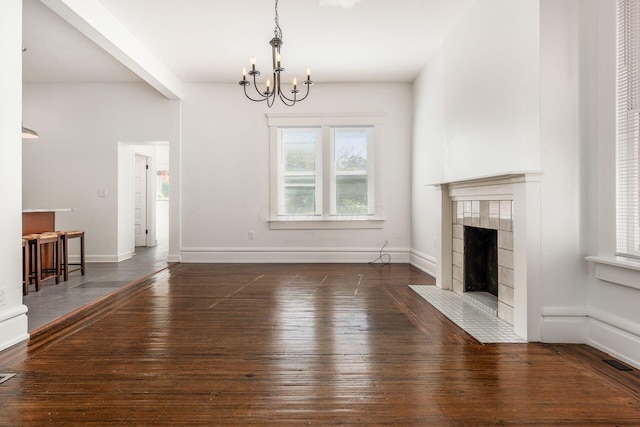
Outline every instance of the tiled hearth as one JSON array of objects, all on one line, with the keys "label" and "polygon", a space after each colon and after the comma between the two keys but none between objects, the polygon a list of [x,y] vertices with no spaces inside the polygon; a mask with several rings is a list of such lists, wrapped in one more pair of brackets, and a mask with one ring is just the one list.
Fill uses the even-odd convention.
[{"label": "tiled hearth", "polygon": [[[498,284],[497,313],[498,317],[513,325],[514,315],[514,258],[513,231],[513,200],[461,200],[452,202],[452,288],[455,293],[464,295],[464,259],[465,255],[464,236],[464,227],[468,226],[496,230],[498,234]],[[477,303],[482,304],[482,299],[476,299]]]}]

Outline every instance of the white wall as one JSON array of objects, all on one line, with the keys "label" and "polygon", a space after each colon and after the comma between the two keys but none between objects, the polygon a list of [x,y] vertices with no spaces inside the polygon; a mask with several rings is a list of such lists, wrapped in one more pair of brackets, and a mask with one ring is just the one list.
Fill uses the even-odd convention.
[{"label": "white wall", "polygon": [[412,171],[412,205],[411,238],[412,244],[411,263],[437,278],[438,239],[442,212],[440,195],[431,184],[443,181],[445,174],[445,165],[446,151],[444,98],[445,94],[444,75],[445,58],[442,49],[422,72],[414,82],[413,120]]},{"label": "white wall", "polygon": [[[21,154],[20,123],[22,116],[22,97],[21,93],[22,77],[22,60],[21,56],[22,38],[22,2],[18,0],[5,0],[0,15],[0,58],[2,58],[2,77],[0,81],[0,152],[0,176],[2,180],[2,208],[0,212],[0,259],[2,263],[0,276],[0,351],[27,338],[27,327],[26,306],[22,305],[21,262]],[[25,114],[24,119],[30,120],[31,116]]]},{"label": "white wall", "polygon": [[117,171],[118,175],[117,188],[117,210],[118,224],[117,228],[118,232],[117,237],[117,262],[130,258],[135,251],[134,233],[135,221],[134,206],[135,208],[134,197],[135,161],[134,146],[128,145],[120,142],[118,145],[118,154]]},{"label": "white wall", "polygon": [[[263,104],[252,103],[245,98],[237,84],[195,85],[186,85],[183,103],[183,128],[181,188],[182,228],[182,261],[206,262],[227,261],[277,262],[282,261],[370,261],[377,257],[377,252],[387,239],[393,261],[407,261],[410,244],[410,162],[412,93],[410,84],[320,84],[313,86],[310,98],[292,109],[280,106],[269,109]],[[267,222],[269,215],[269,133],[266,116],[267,112],[314,113],[385,112],[383,131],[378,140],[382,145],[382,199],[375,202],[384,209],[385,227],[375,230],[270,230]],[[248,231],[255,232],[255,239],[248,240]],[[172,190],[174,172],[172,165]]]},{"label": "white wall", "polygon": [[584,315],[588,300],[586,289],[587,275],[587,263],[584,257],[588,254],[586,220],[588,213],[583,207],[585,186],[589,171],[583,168],[583,153],[586,135],[581,130],[581,102],[586,102],[581,93],[581,83],[588,66],[581,63],[581,9],[585,4],[578,0],[542,0],[541,5],[541,57],[540,64],[541,86],[540,94],[541,112],[540,126],[542,175],[541,180],[541,242],[542,283],[544,288],[540,302],[543,308],[542,340],[546,342],[585,342],[585,318],[576,319],[576,314]]},{"label": "white wall", "polygon": [[[180,124],[180,102],[168,100],[145,84],[25,84],[24,89],[24,112],[30,119],[30,125],[39,132],[40,138],[23,143],[23,208],[74,208],[74,212],[57,214],[57,228],[84,229],[86,233],[86,252],[88,261],[117,261],[129,245],[125,243],[118,245],[118,142],[170,141],[172,152],[179,156]],[[179,232],[178,215],[173,215],[176,242],[172,242],[173,254],[177,258]],[[107,197],[98,197],[98,189],[107,189]]]},{"label": "white wall", "polygon": [[473,178],[516,171],[531,171],[540,169],[539,105],[539,0],[478,0],[452,30],[440,51],[417,78],[414,87],[414,114],[412,158],[413,164],[412,233],[412,263],[435,276],[438,255],[436,241],[439,237],[441,204],[440,193],[426,184]]},{"label": "white wall", "polygon": [[585,43],[583,52],[585,66],[589,72],[585,77],[583,95],[590,102],[583,110],[584,117],[583,130],[589,137],[584,148],[586,186],[585,195],[589,197],[586,207],[588,211],[586,227],[589,231],[586,236],[591,255],[595,255],[594,261],[589,267],[587,320],[586,329],[586,342],[640,369],[640,281],[640,262],[625,263],[615,258],[615,114],[616,8],[615,2],[606,0],[588,0],[584,7],[583,19]]},{"label": "white wall", "polygon": [[511,171],[537,170],[539,166],[539,11],[538,0],[479,0],[468,12],[446,39],[443,49],[444,57],[444,97],[441,102],[444,110],[446,153],[444,181],[458,180]]}]

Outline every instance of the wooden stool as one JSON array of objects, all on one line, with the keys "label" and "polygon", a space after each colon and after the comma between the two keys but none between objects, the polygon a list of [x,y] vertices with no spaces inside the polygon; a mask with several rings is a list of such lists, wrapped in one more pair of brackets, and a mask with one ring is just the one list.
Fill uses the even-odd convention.
[{"label": "wooden stool", "polygon": [[38,234],[22,235],[23,245],[23,265],[24,269],[23,273],[24,277],[24,287],[23,291],[24,295],[28,294],[30,284],[35,283],[36,269],[36,249]]},{"label": "wooden stool", "polygon": [[[56,284],[60,284],[61,263],[60,254],[60,238],[58,234],[49,232],[37,235],[35,246],[35,281],[36,291],[39,291],[42,282],[50,279],[55,278]],[[49,245],[53,248],[52,253],[53,266],[45,266],[44,254],[44,250],[47,245]]]},{"label": "wooden stool", "polygon": [[[61,269],[64,270],[64,280],[67,281],[69,277],[69,273],[75,271],[81,270],[81,275],[85,275],[85,250],[84,231],[80,230],[75,230],[71,231],[57,231],[61,238],[62,258],[62,264]],[[68,248],[69,240],[75,238],[80,238],[80,263],[69,263],[69,252]],[[71,270],[70,266],[76,266]]]}]

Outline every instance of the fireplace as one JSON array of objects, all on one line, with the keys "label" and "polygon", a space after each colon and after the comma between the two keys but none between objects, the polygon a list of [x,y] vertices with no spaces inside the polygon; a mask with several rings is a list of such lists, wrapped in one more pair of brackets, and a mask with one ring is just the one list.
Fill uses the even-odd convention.
[{"label": "fireplace", "polygon": [[468,226],[464,226],[464,292],[485,292],[498,297],[498,261],[497,230]]},{"label": "fireplace", "polygon": [[[465,244],[464,240],[465,226],[491,230],[496,233],[498,282],[497,316],[512,325],[516,334],[530,341],[541,340],[540,315],[542,311],[540,290],[541,270],[540,250],[541,244],[541,217],[540,196],[541,174],[537,172],[515,172],[433,184],[441,193],[441,229],[437,240],[440,262],[435,263],[436,285],[444,290],[451,290],[465,298],[475,292],[465,292]],[[430,260],[424,259],[427,266]]]}]

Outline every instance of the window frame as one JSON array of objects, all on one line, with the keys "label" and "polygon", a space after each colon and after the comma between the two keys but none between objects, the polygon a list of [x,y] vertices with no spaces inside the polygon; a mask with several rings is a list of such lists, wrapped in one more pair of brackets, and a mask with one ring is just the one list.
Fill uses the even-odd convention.
[{"label": "window frame", "polygon": [[640,198],[640,45],[640,36],[636,33],[640,26],[640,0],[618,0],[616,24],[617,39],[616,96],[616,256],[640,260],[640,216],[639,212]]},{"label": "window frame", "polygon": [[[375,159],[381,159],[382,139],[382,129],[385,113],[308,114],[267,113],[270,139],[270,206],[268,223],[271,229],[343,229],[382,228],[384,223],[381,192],[382,172],[381,163]],[[278,203],[282,196],[281,188],[279,133],[279,128],[293,128],[320,127],[322,139],[322,189],[322,211],[316,215],[283,215]],[[338,215],[331,208],[331,193],[335,193],[335,188],[331,189],[332,175],[332,154],[333,146],[332,129],[341,127],[362,128],[370,129],[370,136],[367,149],[372,161],[368,168],[368,173],[373,185],[368,187],[368,213],[363,215]]]}]

